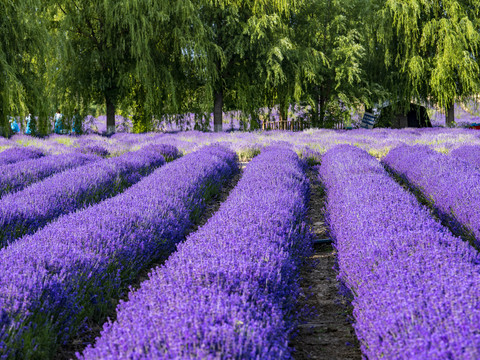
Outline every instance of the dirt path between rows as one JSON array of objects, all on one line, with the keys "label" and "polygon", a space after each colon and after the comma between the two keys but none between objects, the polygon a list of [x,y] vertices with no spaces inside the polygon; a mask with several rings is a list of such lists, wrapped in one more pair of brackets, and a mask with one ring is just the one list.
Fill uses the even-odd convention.
[{"label": "dirt path between rows", "polygon": [[[340,360],[356,360],[362,358],[360,348],[352,326],[348,319],[349,308],[338,292],[338,282],[336,278],[336,272],[333,268],[336,260],[336,253],[331,245],[324,244],[315,246],[310,266],[306,266],[301,272],[303,280],[301,285],[307,297],[303,303],[314,309],[314,313],[310,315],[307,322],[299,326],[298,333],[291,343],[295,350],[293,356],[295,360],[317,359]],[[309,217],[315,237],[319,239],[329,238],[324,221],[324,193],[314,171],[310,171],[309,176],[311,184],[311,196],[309,210]]]}]

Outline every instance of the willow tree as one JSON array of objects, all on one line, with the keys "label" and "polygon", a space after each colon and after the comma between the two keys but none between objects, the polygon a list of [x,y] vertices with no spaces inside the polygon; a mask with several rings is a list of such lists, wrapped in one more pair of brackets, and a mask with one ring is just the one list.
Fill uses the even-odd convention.
[{"label": "willow tree", "polygon": [[214,131],[222,131],[222,116],[225,100],[236,106],[253,114],[252,109],[260,104],[263,99],[259,99],[258,95],[263,94],[268,76],[282,78],[282,69],[280,65],[283,56],[278,33],[281,29],[282,16],[290,11],[295,5],[295,1],[242,1],[234,0],[212,1],[200,0],[198,9],[203,28],[207,37],[205,42],[207,51],[205,55],[213,66],[208,69],[206,86],[210,89],[213,100],[214,126]]},{"label": "willow tree", "polygon": [[404,85],[403,95],[409,99],[419,99],[435,103],[446,111],[446,124],[451,125],[454,121],[454,102],[459,99],[467,98],[478,93],[479,89],[480,68],[478,62],[480,40],[479,21],[480,2],[473,0],[452,0],[434,1],[412,0],[387,0],[377,16],[380,22],[378,37],[389,53],[385,59],[390,70],[398,73],[399,83]]},{"label": "willow tree", "polygon": [[[135,61],[130,52],[131,44],[130,28],[120,26],[116,19],[116,13],[125,6],[125,1],[87,0],[83,1],[71,0],[51,0],[54,20],[57,26],[58,50],[56,58],[58,71],[57,82],[64,96],[74,97],[87,103],[92,101],[99,104],[105,104],[107,117],[107,133],[113,133],[115,129],[115,115],[118,103],[129,93],[130,76],[135,66]],[[69,99],[62,99],[63,103]]]},{"label": "willow tree", "polygon": [[131,83],[132,94],[129,105],[134,111],[134,126],[137,131],[144,131],[150,129],[152,117],[161,117],[166,114],[174,114],[186,110],[195,98],[205,98],[201,88],[207,83],[208,74],[212,72],[213,65],[209,63],[206,55],[213,51],[206,40],[207,36],[198,15],[198,5],[188,0],[182,1],[166,0],[162,1],[144,0],[121,0],[122,6],[117,6],[115,10],[115,23],[118,28],[128,29],[130,38],[129,51],[135,63],[134,68],[129,79]]},{"label": "willow tree", "polygon": [[340,103],[346,109],[369,101],[373,86],[366,81],[365,67],[366,39],[363,32],[364,22],[371,1],[361,0],[305,0],[300,6],[292,24],[295,42],[298,55],[297,66],[298,76],[303,84],[303,98],[312,105],[312,120],[314,126],[324,126],[327,107],[334,107],[339,108]]},{"label": "willow tree", "polygon": [[9,126],[7,119],[7,115],[25,115],[27,111],[45,118],[46,109],[45,86],[45,52],[48,45],[48,34],[45,21],[42,21],[43,11],[41,2],[34,0],[18,0],[14,1],[0,0],[0,72],[2,79],[0,83],[0,134],[7,134]]}]

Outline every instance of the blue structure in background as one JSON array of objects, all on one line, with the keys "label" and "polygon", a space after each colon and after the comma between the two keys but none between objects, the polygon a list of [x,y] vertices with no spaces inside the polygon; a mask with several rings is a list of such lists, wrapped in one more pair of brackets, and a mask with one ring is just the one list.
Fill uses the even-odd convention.
[{"label": "blue structure in background", "polygon": [[31,114],[29,114],[25,119],[26,123],[25,132],[25,134],[30,135],[31,135]]},{"label": "blue structure in background", "polygon": [[62,132],[62,120],[63,116],[60,112],[58,109],[54,117],[55,123],[54,128],[54,132],[57,134],[61,134]]},{"label": "blue structure in background", "polygon": [[10,123],[11,129],[13,132],[14,133],[19,133],[20,129],[18,123],[17,123],[15,118],[10,118]]},{"label": "blue structure in background", "polygon": [[368,129],[372,129],[375,123],[376,116],[374,114],[367,112],[365,112],[360,125],[360,128]]}]

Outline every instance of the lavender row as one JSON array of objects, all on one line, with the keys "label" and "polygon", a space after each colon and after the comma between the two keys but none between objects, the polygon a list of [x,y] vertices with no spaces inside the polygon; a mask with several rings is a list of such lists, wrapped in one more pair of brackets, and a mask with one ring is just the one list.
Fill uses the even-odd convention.
[{"label": "lavender row", "polygon": [[65,343],[72,335],[85,330],[86,321],[104,321],[106,315],[112,311],[113,300],[119,297],[140,271],[173,251],[204,207],[206,199],[218,190],[221,185],[238,170],[235,153],[217,146],[211,146],[185,156],[160,168],[121,194],[83,210],[63,216],[32,235],[25,236],[0,251],[0,356],[25,359],[53,357],[58,346]]},{"label": "lavender row", "polygon": [[89,205],[96,203],[121,192],[126,188],[137,182],[144,176],[150,173],[157,167],[165,163],[164,157],[154,149],[145,148],[139,151],[127,153],[118,157],[98,161],[54,175],[40,182],[34,184],[16,193],[6,195],[0,201],[0,246],[1,246],[22,236],[34,232],[62,214],[66,214]]},{"label": "lavender row", "polygon": [[38,149],[25,147],[13,147],[0,152],[0,166],[11,164],[30,159],[35,159],[44,156],[43,152]]},{"label": "lavender row", "polygon": [[455,157],[464,161],[476,167],[476,168],[480,168],[480,145],[464,145],[451,151],[449,155]]},{"label": "lavender row", "polygon": [[16,163],[3,166],[0,175],[0,197],[8,193],[18,191],[23,189],[27,186],[46,178],[52,175],[66,170],[71,169],[99,160],[98,156],[87,155],[75,153],[47,156],[36,159],[27,160]]},{"label": "lavender row", "polygon": [[393,149],[383,160],[387,167],[405,180],[412,186],[421,192],[425,198],[429,200],[436,209],[440,218],[448,222],[451,229],[457,234],[463,234],[472,233],[478,245],[480,238],[480,172],[472,165],[455,157],[451,157],[437,152],[426,146],[403,146]]},{"label": "lavender row", "polygon": [[339,270],[338,279],[346,286],[353,298],[354,327],[365,357],[371,359],[478,359],[480,355],[480,258],[475,249],[459,238],[455,237],[445,228],[431,217],[427,208],[419,204],[414,195],[405,190],[390,177],[379,162],[362,150],[351,146],[345,145],[335,147],[324,155],[320,169],[320,176],[326,186],[327,202],[327,218],[337,253]]},{"label": "lavender row", "polygon": [[273,148],[264,151],[251,161],[233,192],[219,210],[200,230],[189,236],[163,266],[154,269],[139,290],[130,294],[129,301],[120,303],[117,309],[117,322],[106,324],[95,346],[85,349],[82,359],[149,359],[153,358],[172,359],[285,359],[291,357],[288,341],[296,320],[296,300],[299,293],[298,268],[309,253],[311,240],[305,226],[309,186],[301,161],[292,150]]}]

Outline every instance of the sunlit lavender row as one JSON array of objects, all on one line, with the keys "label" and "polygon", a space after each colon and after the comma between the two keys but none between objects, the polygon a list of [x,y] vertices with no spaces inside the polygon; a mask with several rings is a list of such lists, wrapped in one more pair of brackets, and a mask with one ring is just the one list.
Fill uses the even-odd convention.
[{"label": "sunlit lavender row", "polygon": [[[0,166],[2,166],[19,162],[30,159],[33,159],[41,157],[44,155],[40,149],[24,147],[11,147],[1,152],[0,153]],[[12,143],[13,146],[17,144]]]},{"label": "sunlit lavender row", "polygon": [[171,252],[203,208],[207,198],[216,192],[222,184],[238,170],[235,153],[213,145],[165,165],[123,193],[84,210],[62,217],[34,234],[23,238],[0,251],[0,355],[15,358],[29,359],[48,358],[53,356],[57,347],[79,331],[84,330],[86,320],[103,319],[112,305],[112,299],[117,298],[143,268]]},{"label": "sunlit lavender row", "polygon": [[326,153],[320,168],[320,175],[326,187],[328,221],[338,254],[339,279],[348,289],[352,297],[354,327],[364,355],[370,359],[478,359],[480,355],[480,301],[478,294],[480,287],[480,257],[477,251],[465,242],[454,236],[431,217],[428,210],[417,202],[416,198],[393,180],[376,160],[360,149],[349,146],[339,146]]},{"label": "sunlit lavender row", "polygon": [[100,159],[96,156],[86,155],[79,153],[67,153],[63,154],[42,157],[38,159],[32,159],[6,165],[1,168],[0,179],[0,197],[8,193],[21,190],[34,183],[60,172],[80,166]]},{"label": "sunlit lavender row", "polygon": [[462,160],[474,166],[480,170],[480,145],[463,145],[451,151],[450,155]]},{"label": "sunlit lavender row", "polygon": [[153,270],[140,289],[129,296],[129,301],[121,303],[117,310],[117,322],[106,324],[102,336],[93,347],[86,350],[82,359],[116,358],[147,359],[155,358],[174,359],[228,358],[235,359],[287,359],[291,357],[288,341],[297,320],[295,306],[299,291],[298,270],[310,250],[310,241],[305,222],[309,189],[302,162],[293,151],[274,147],[266,149],[248,165],[240,181],[216,214],[200,229],[179,246],[176,253],[161,267]]},{"label": "sunlit lavender row", "polygon": [[371,154],[379,158],[384,157],[391,149],[403,144],[411,145],[420,144],[427,145],[439,152],[448,153],[464,145],[480,145],[480,130],[464,129],[427,128],[420,129],[408,128],[406,129],[376,129],[340,130],[314,129],[301,132],[279,131],[261,131],[234,133],[208,133],[197,131],[170,133],[153,133],[141,134],[119,133],[109,137],[92,134],[79,137],[73,137],[65,135],[52,135],[43,139],[22,135],[16,135],[2,142],[2,148],[25,146],[39,149],[46,154],[57,154],[71,152],[93,153],[99,155],[118,156],[126,152],[134,151],[148,144],[169,144],[175,146],[183,153],[191,152],[211,143],[222,143],[237,153],[241,159],[249,159],[258,153],[260,149],[275,143],[289,144],[298,155],[306,151],[314,151],[322,154],[337,144],[349,144],[357,146],[366,150]]},{"label": "sunlit lavender row", "polygon": [[477,244],[480,244],[480,171],[474,166],[469,163],[459,159],[455,156],[449,156],[438,153],[426,146],[418,146],[410,147],[404,146],[393,149],[383,160],[385,164],[397,174],[408,182],[412,186],[421,191],[425,198],[432,202],[441,218],[451,223],[452,230],[456,233],[471,232],[476,240]]},{"label": "sunlit lavender row", "polygon": [[56,174],[42,181],[25,188],[24,190],[6,195],[0,201],[0,245],[3,245],[25,234],[32,233],[60,215],[69,213],[78,209],[98,202],[119,193],[136,182],[159,166],[165,163],[164,157],[158,152],[147,147],[142,150],[125,154],[119,157],[102,160]]}]

